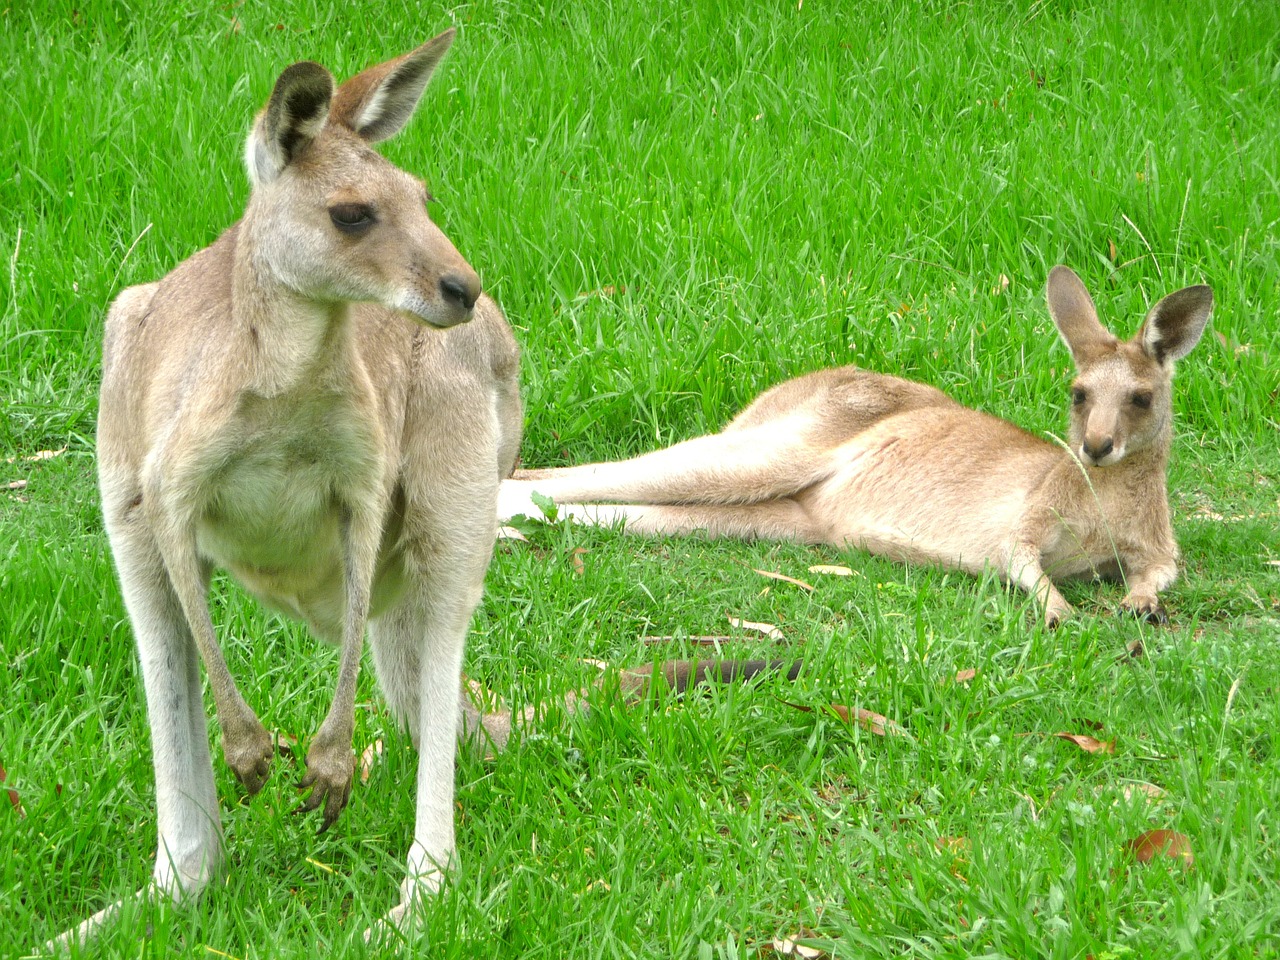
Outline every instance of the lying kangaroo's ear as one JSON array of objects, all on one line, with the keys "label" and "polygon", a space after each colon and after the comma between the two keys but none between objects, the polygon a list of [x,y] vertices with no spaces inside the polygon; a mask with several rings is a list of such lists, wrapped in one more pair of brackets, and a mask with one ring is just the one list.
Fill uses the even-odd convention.
[{"label": "lying kangaroo's ear", "polygon": [[1209,286],[1197,285],[1184,288],[1164,297],[1151,308],[1137,336],[1147,354],[1163,365],[1183,358],[1200,340],[1213,308],[1213,293]]},{"label": "lying kangaroo's ear", "polygon": [[251,181],[255,186],[272,181],[318,134],[326,121],[333,92],[333,79],[325,68],[314,62],[304,61],[290,66],[279,76],[267,106],[256,118],[246,145],[246,163]]},{"label": "lying kangaroo's ear", "polygon": [[366,69],[340,86],[334,98],[333,117],[348,126],[368,142],[376,142],[393,136],[407,123],[415,111],[422,93],[433,72],[448,50],[457,31],[450,28],[410,53]]},{"label": "lying kangaroo's ear", "polygon": [[1100,324],[1094,304],[1084,284],[1072,270],[1059,264],[1050,271],[1046,289],[1046,298],[1051,316],[1063,340],[1071,352],[1077,368],[1101,349],[1115,342],[1114,336]]}]

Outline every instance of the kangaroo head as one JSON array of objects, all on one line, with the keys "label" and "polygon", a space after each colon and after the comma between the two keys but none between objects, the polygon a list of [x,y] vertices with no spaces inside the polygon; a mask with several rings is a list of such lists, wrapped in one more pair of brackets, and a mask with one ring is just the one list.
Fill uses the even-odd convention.
[{"label": "kangaroo head", "polygon": [[330,72],[312,61],[293,64],[280,75],[267,106],[257,116],[246,144],[246,160],[253,189],[243,227],[252,246],[255,266],[300,297],[322,302],[373,302],[406,312],[430,325],[444,327],[468,320],[481,289],[479,278],[426,213],[429,196],[423,184],[379,155],[370,145],[396,134],[412,116],[428,80],[454,39],[452,28],[408,54],[367,69],[335,89]]},{"label": "kangaroo head", "polygon": [[1046,297],[1054,323],[1071,352],[1078,374],[1071,387],[1071,419],[1069,439],[1072,451],[1088,467],[1107,467],[1143,450],[1168,445],[1171,437],[1171,387],[1175,361],[1186,355],[1200,340],[1213,306],[1212,288],[1202,285],[1184,288],[1161,299],[1151,308],[1138,332],[1128,341],[1119,340],[1100,324],[1092,299],[1079,277],[1066,266],[1056,266],[1049,274]]}]

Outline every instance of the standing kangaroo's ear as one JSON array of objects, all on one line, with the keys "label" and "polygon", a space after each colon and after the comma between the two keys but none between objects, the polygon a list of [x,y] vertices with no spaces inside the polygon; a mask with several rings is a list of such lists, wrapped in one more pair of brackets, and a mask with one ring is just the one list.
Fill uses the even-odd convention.
[{"label": "standing kangaroo's ear", "polygon": [[399,132],[413,115],[425,86],[452,43],[456,30],[450,28],[413,51],[392,60],[367,68],[341,85],[334,96],[333,118],[346,125],[369,143],[384,140]]},{"label": "standing kangaroo's ear", "polygon": [[1213,308],[1213,294],[1210,286],[1198,285],[1184,288],[1162,298],[1149,311],[1137,336],[1145,352],[1162,365],[1170,364],[1186,355],[1200,340]]},{"label": "standing kangaroo's ear", "polygon": [[1060,265],[1050,270],[1046,290],[1046,298],[1051,316],[1077,367],[1106,347],[1116,342],[1114,336],[1100,324],[1094,304],[1084,284],[1070,268]]},{"label": "standing kangaroo's ear", "polygon": [[267,106],[256,117],[246,145],[246,163],[253,186],[271,182],[319,133],[327,118],[333,91],[333,79],[325,68],[314,62],[305,61],[291,65],[279,76]]}]

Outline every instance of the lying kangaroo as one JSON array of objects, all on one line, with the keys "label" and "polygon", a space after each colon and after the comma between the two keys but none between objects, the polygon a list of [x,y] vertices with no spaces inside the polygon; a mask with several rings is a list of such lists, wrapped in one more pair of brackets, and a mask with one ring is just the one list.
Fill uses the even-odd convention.
[{"label": "lying kangaroo", "polygon": [[[850,367],[819,371],[782,384],[762,394],[721,432],[622,462],[519,473],[502,487],[500,515],[536,514],[531,495],[535,491],[567,506],[561,511],[597,524],[623,523],[631,533],[672,534],[704,531],[711,536],[782,539],[856,546],[897,560],[940,564],[978,574],[989,568],[1036,596],[1051,627],[1072,611],[1051,580],[1085,574],[1122,576],[1129,586],[1122,607],[1155,620],[1164,618],[1156,596],[1176,578],[1178,553],[1169,518],[1165,476],[1172,435],[1171,384],[1174,364],[1198,343],[1212,310],[1210,287],[1187,287],[1157,302],[1132,340],[1120,342],[1101,325],[1088,292],[1070,268],[1053,268],[1047,284],[1048,309],[1078,368],[1072,396],[1069,450],[1036,437],[1005,421],[964,407],[933,387]],[[614,507],[584,506],[600,501],[622,504]]]},{"label": "lying kangaroo", "polygon": [[[200,660],[207,670],[229,765],[250,794],[262,788],[274,750],[271,737],[238,691],[218,644],[206,599],[212,568],[226,568],[252,594],[342,647],[333,702],[307,753],[305,809],[323,808],[323,828],[332,824],[348,800],[353,778],[354,697],[366,622],[378,676],[392,712],[406,724],[419,751],[416,825],[401,899],[389,920],[399,922],[421,893],[434,891],[452,857],[455,742],[464,641],[493,548],[498,484],[512,470],[519,443],[518,349],[499,307],[482,293],[479,277],[428,217],[424,185],[369,147],[402,129],[455,35],[451,29],[402,57],[369,68],[337,88],[325,68],[305,61],[283,71],[248,137],[246,159],[253,190],[243,219],[159,282],[127,289],[107,315],[98,439],[100,481],[105,521],[139,650],[153,741],[159,836],[151,890],[179,902],[199,895],[223,862],[221,828],[203,707]],[[119,909],[117,903],[62,936],[55,946],[83,941]]]}]

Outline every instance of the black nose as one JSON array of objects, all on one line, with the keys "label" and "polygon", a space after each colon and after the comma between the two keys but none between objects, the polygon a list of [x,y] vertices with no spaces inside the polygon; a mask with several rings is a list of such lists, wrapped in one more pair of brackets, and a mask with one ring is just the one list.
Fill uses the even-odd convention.
[{"label": "black nose", "polygon": [[1108,455],[1114,448],[1114,444],[1112,438],[1108,437],[1101,444],[1093,445],[1086,441],[1083,445],[1084,452],[1095,461],[1100,460]]},{"label": "black nose", "polygon": [[469,311],[473,308],[481,292],[479,279],[473,273],[469,276],[458,273],[450,273],[442,277],[439,283],[441,294],[448,303]]}]

